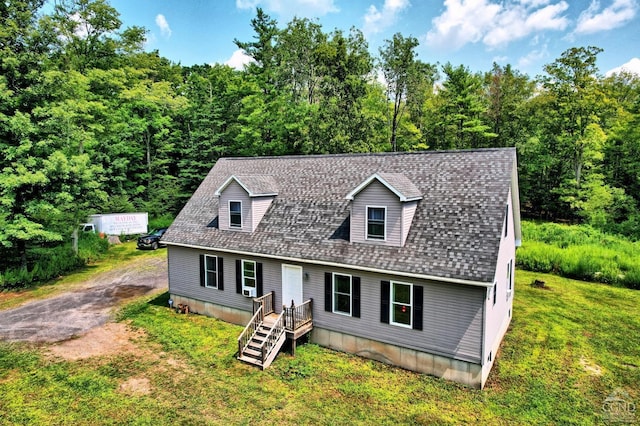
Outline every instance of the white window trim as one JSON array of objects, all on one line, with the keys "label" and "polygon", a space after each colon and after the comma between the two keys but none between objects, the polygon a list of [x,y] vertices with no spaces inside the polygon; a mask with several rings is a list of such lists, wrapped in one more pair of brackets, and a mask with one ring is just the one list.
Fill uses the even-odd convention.
[{"label": "white window trim", "polygon": [[504,226],[504,235],[505,239],[508,235],[509,227],[509,213],[510,209],[509,207],[509,203],[507,203],[506,206],[505,210],[506,210]]},{"label": "white window trim", "polygon": [[[243,202],[240,200],[229,200],[228,203],[228,218],[229,228],[232,229],[242,229],[243,227],[244,222],[243,213]],[[240,203],[240,226],[233,225],[231,221],[231,206],[230,208],[231,203]]]},{"label": "white window trim", "polygon": [[[352,316],[353,296],[353,276],[349,274],[337,273],[333,272],[332,275],[332,311],[333,313],[350,317]],[[337,275],[349,277],[349,313],[344,312],[340,311],[337,311],[335,294],[336,296],[336,277]],[[344,294],[343,292],[339,294]]]},{"label": "white window trim", "polygon": [[[205,255],[204,267],[205,271],[204,270],[205,278],[205,287],[208,288],[212,288],[216,289],[218,288],[219,276],[217,268],[218,270],[218,257],[214,255]],[[210,258],[214,259],[216,280],[216,284],[215,286],[211,285],[210,286],[208,280],[209,274],[208,276],[209,269],[207,269],[207,260]]]},{"label": "white window trim", "polygon": [[[255,290],[257,293],[257,266],[256,261],[247,260],[243,260],[241,261],[242,273],[242,290]],[[246,264],[249,263],[253,264],[254,277],[246,277],[245,274],[245,264]],[[255,285],[253,287],[247,286],[244,284],[246,283],[246,279],[251,279],[253,280]]]},{"label": "white window trim", "polygon": [[507,264],[507,300],[510,298],[513,291],[513,259],[511,259]]},{"label": "white window trim", "polygon": [[[389,306],[390,310],[389,315],[389,323],[392,325],[412,329],[413,327],[413,315],[414,309],[413,302],[414,304],[413,295],[413,284],[404,282],[394,281],[390,281],[390,301]],[[410,310],[410,317],[409,315],[410,322],[409,324],[399,323],[393,321],[394,317],[393,313],[394,303],[394,285],[397,284],[409,286],[410,302],[409,308]],[[402,303],[398,304],[407,305]]]},{"label": "white window trim", "polygon": [[[365,240],[370,241],[387,241],[387,223],[388,221],[387,206],[367,205],[365,207],[365,227],[364,232],[365,236]],[[383,238],[370,238],[368,232],[368,227],[369,221],[368,212],[370,208],[380,209],[384,209],[384,227],[383,234],[384,232]]]}]

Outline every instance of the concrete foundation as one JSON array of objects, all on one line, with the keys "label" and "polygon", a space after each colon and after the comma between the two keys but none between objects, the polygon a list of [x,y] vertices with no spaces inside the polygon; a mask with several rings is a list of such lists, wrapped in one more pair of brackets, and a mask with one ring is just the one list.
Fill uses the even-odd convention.
[{"label": "concrete foundation", "polygon": [[251,312],[228,307],[181,296],[170,294],[170,297],[173,301],[175,307],[179,304],[185,304],[189,306],[189,311],[195,313],[217,318],[230,323],[244,326],[250,321],[252,316]]},{"label": "concrete foundation", "polygon": [[401,347],[343,333],[315,327],[311,333],[311,342],[335,350],[352,353],[367,358],[372,359],[403,368],[460,383],[473,388],[483,388],[483,370],[481,365],[465,361],[454,359]]}]

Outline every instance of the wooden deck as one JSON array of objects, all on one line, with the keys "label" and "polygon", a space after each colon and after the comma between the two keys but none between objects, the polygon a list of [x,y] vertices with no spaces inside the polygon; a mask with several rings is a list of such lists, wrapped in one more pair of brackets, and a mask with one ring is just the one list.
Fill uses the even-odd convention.
[{"label": "wooden deck", "polygon": [[254,300],[254,315],[238,339],[238,359],[245,362],[258,366],[263,369],[267,368],[275,358],[286,340],[290,340],[292,344],[292,355],[295,355],[296,344],[298,339],[313,329],[312,312],[313,301],[311,299],[299,306],[283,307],[283,311],[279,314],[275,313],[273,306],[274,293],[270,293]]}]

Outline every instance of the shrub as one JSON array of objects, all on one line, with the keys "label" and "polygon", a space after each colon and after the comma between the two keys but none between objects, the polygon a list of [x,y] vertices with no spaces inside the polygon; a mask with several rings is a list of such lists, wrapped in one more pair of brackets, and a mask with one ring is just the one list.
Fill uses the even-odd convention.
[{"label": "shrub", "polygon": [[27,269],[16,266],[10,267],[0,274],[0,289],[10,289],[26,287],[35,283],[42,283],[57,277],[65,273],[75,270],[89,262],[97,261],[108,251],[108,241],[92,233],[82,233],[79,238],[79,254],[75,254],[70,243],[54,247],[32,247],[28,252]]},{"label": "shrub", "polygon": [[165,228],[169,227],[172,223],[174,219],[174,217],[170,215],[165,215],[157,217],[156,217],[149,220],[149,230],[152,230],[161,228]]},{"label": "shrub", "polygon": [[564,225],[552,223],[538,223],[522,221],[523,246],[519,249],[517,259],[519,268],[536,272],[552,272],[569,278],[621,285],[631,288],[640,288],[640,244],[629,240],[623,237],[606,234],[587,225]]},{"label": "shrub", "polygon": [[99,235],[92,232],[80,233],[78,244],[78,256],[86,263],[94,262],[101,259],[108,250],[109,246],[108,240],[99,236]]}]

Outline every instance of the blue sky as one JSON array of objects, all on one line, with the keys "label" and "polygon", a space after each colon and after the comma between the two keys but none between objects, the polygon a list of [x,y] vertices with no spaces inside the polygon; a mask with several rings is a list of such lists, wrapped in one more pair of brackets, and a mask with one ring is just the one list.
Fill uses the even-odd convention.
[{"label": "blue sky", "polygon": [[595,45],[605,50],[599,56],[598,64],[601,74],[626,64],[640,75],[640,0],[110,0],[110,4],[118,10],[125,26],[139,25],[148,28],[147,50],[159,50],[160,55],[186,66],[207,63],[224,63],[241,68],[242,56],[232,40],[251,41],[254,34],[249,23],[259,6],[283,27],[295,16],[317,19],[326,33],[338,28],[347,31],[352,27],[362,30],[368,41],[371,52],[376,55],[380,46],[396,32],[419,39],[418,58],[431,63],[466,65],[473,71],[489,71],[494,61],[502,65],[509,63],[521,72],[534,76],[543,72],[543,66],[558,58],[562,52],[571,47]]}]

